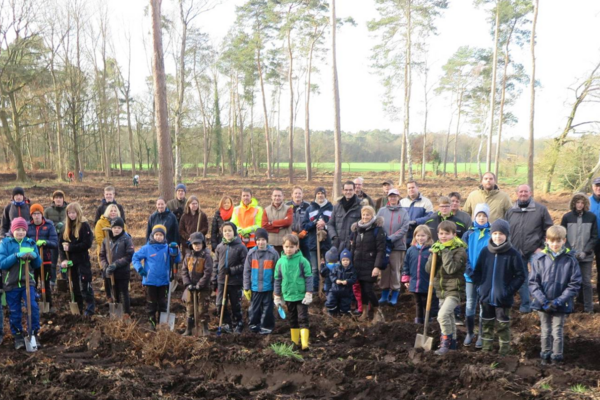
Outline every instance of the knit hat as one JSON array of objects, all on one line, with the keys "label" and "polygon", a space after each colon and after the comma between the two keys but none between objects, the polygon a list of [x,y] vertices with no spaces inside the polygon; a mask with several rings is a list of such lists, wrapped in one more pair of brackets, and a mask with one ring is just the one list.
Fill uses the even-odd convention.
[{"label": "knit hat", "polygon": [[21,187],[15,187],[12,192],[12,197],[14,200],[14,196],[18,194],[22,195],[23,197],[25,194],[24,189]]},{"label": "knit hat", "polygon": [[200,243],[205,244],[205,239],[204,235],[200,232],[196,232],[192,234],[191,233],[189,240],[190,243],[192,244],[196,244]]},{"label": "knit hat", "polygon": [[[111,223],[111,228],[116,226],[120,227],[124,229],[125,225],[123,219],[120,217],[116,217]],[[161,226],[159,225],[158,225],[154,227],[156,228],[157,226]]]},{"label": "knit hat", "polygon": [[322,194],[323,192],[324,196],[327,196],[327,193],[325,188],[321,186],[316,188],[314,194],[316,198],[317,193],[321,192]]},{"label": "knit hat", "polygon": [[44,212],[44,209],[42,205],[36,203],[30,206],[30,215],[32,215],[36,212],[40,212],[43,216]]},{"label": "knit hat", "polygon": [[329,262],[336,262],[339,260],[339,256],[338,249],[334,246],[332,247],[331,247],[329,251],[326,252],[325,257],[326,261]]},{"label": "knit hat", "polygon": [[260,238],[267,240],[268,243],[268,233],[265,229],[261,228],[258,228],[255,232],[255,240],[262,239]]},{"label": "knit hat", "polygon": [[177,184],[177,185],[175,189],[176,191],[180,189],[181,189],[186,193],[187,193],[187,189],[185,184],[181,183]]},{"label": "knit hat", "polygon": [[65,198],[65,195],[63,191],[61,190],[55,190],[52,195],[52,199],[57,198],[55,197],[60,197]]},{"label": "knit hat", "polygon": [[498,219],[492,223],[490,231],[491,234],[498,231],[502,233],[508,237],[510,234],[510,228],[508,222],[502,219]]},{"label": "knit hat", "polygon": [[23,218],[21,217],[17,217],[11,222],[10,231],[12,234],[16,230],[20,228],[22,228],[26,230],[28,229],[28,225],[27,221]]},{"label": "knit hat", "polygon": [[233,230],[234,234],[234,237],[238,235],[237,230],[237,226],[233,223],[229,221],[223,223],[222,228],[224,228],[226,226],[231,226]]},{"label": "knit hat", "polygon": [[154,234],[159,232],[166,236],[166,228],[165,226],[161,224],[158,224],[154,226],[151,233],[151,238],[153,238]]},{"label": "knit hat", "polygon": [[341,254],[340,256],[340,260],[345,259],[343,258],[348,258],[348,259],[352,260],[352,254],[350,250],[346,249],[344,249]]},{"label": "knit hat", "polygon": [[480,213],[484,213],[489,220],[490,207],[485,203],[480,203],[476,205],[473,215],[475,217]]}]

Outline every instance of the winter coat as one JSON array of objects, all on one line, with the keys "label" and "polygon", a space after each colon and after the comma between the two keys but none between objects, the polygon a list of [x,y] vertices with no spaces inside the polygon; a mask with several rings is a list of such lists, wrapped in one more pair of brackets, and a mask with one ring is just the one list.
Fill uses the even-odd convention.
[{"label": "winter coat", "polygon": [[[352,293],[352,286],[356,281],[356,276],[354,268],[351,263],[346,269],[341,264],[337,264],[331,272],[330,271],[329,278],[331,285],[329,290],[338,293],[345,293],[349,295]],[[347,281],[347,285],[337,285],[336,280]]]},{"label": "winter coat", "polygon": [[268,243],[274,246],[283,246],[283,237],[292,232],[293,214],[293,208],[281,203],[280,208],[276,208],[271,204],[265,208],[262,217],[261,225],[268,233]]},{"label": "winter coat", "polygon": [[443,217],[440,211],[434,213],[428,217],[421,218],[416,220],[418,226],[419,225],[424,224],[428,226],[432,234],[432,238],[434,242],[438,240],[438,232],[437,230],[440,223],[444,221],[450,221],[456,223],[456,237],[461,238],[467,230],[469,226],[466,226],[459,220],[455,214],[451,212],[448,217]]},{"label": "winter coat", "polygon": [[[63,203],[64,206],[58,207],[52,201],[52,205],[44,210],[44,218],[53,222],[56,230],[57,236],[62,236],[64,229],[64,225],[67,217],[66,210],[68,203],[66,202]],[[61,223],[60,228],[59,227],[58,223]]]},{"label": "winter coat", "polygon": [[455,216],[465,227],[465,229],[468,229],[472,224],[472,220],[470,215],[461,210],[459,210],[454,212]]},{"label": "winter coat", "polygon": [[489,245],[484,248],[478,258],[475,268],[471,277],[472,282],[478,287],[477,291],[481,302],[497,307],[509,308],[513,305],[515,293],[519,290],[525,280],[523,259],[518,251],[507,241],[502,245],[494,247],[493,242],[489,238]]},{"label": "winter coat", "polygon": [[94,224],[96,224],[104,214],[108,205],[113,204],[117,205],[118,208],[120,213],[120,217],[122,218],[124,222],[126,222],[125,213],[123,207],[114,200],[110,203],[106,202],[106,199],[102,199],[101,204],[97,209],[95,215]]},{"label": "winter coat", "polygon": [[556,312],[565,313],[569,313],[573,312],[575,299],[581,287],[582,278],[578,262],[571,252],[567,249],[555,257],[551,253],[547,247],[542,252],[534,254],[531,264],[531,271],[529,277],[529,289],[530,293],[533,298],[531,308],[537,310],[541,310],[546,301],[552,302],[556,299],[561,303]]},{"label": "winter coat", "polygon": [[105,239],[100,247],[99,257],[101,267],[104,271],[110,264],[114,264],[117,268],[114,272],[114,276],[116,280],[130,280],[130,265],[135,251],[133,241],[131,237],[127,232],[123,231],[119,236],[115,238],[111,231],[107,239]]},{"label": "winter coat", "polygon": [[[328,223],[332,215],[334,206],[328,201],[322,206],[313,201],[305,212],[302,226],[302,230],[306,231],[307,234],[304,240],[309,251],[317,251],[317,231],[316,224],[320,218],[325,222],[325,229],[327,233]],[[326,253],[332,246],[330,235],[326,235],[326,239],[320,243],[320,250],[322,254]]]},{"label": "winter coat", "polygon": [[360,196],[357,193],[357,196],[360,201],[362,206],[367,205],[369,205],[374,208],[375,204],[370,196],[363,191],[362,192]]},{"label": "winter coat", "polygon": [[467,262],[465,276],[466,282],[472,283],[470,275],[476,266],[478,258],[484,248],[488,247],[488,243],[491,236],[489,227],[482,229],[480,229],[473,226],[462,236],[462,240],[467,246]]},{"label": "winter coat", "polygon": [[353,258],[352,262],[355,269],[357,279],[361,281],[372,282],[376,282],[377,278],[372,276],[372,272],[374,268],[383,269],[382,264],[385,255],[386,239],[386,234],[382,226],[384,222],[382,217],[377,217],[364,227],[360,227],[358,222],[352,225],[351,250]]},{"label": "winter coat", "polygon": [[177,219],[173,213],[171,212],[169,208],[166,208],[164,212],[160,213],[156,211],[149,217],[147,227],[146,237],[146,241],[149,241],[152,230],[155,225],[164,225],[166,229],[166,242],[170,243],[174,242],[180,244],[179,235],[179,228]]},{"label": "winter coat", "polygon": [[[401,199],[400,204],[408,213],[410,221],[415,221],[419,218],[422,218],[428,216],[433,213],[433,206],[431,202],[428,198],[423,196],[419,193],[418,197],[413,200],[408,197]],[[411,226],[406,236],[406,241],[408,247],[411,243],[412,242],[414,230],[417,226]]]},{"label": "winter coat", "polygon": [[284,256],[279,259],[275,268],[274,294],[277,296],[282,296],[283,300],[289,302],[295,302],[303,300],[307,292],[312,292],[313,280],[310,263],[303,257],[300,251],[291,256]]},{"label": "winter coat", "polygon": [[92,246],[94,240],[94,236],[91,228],[87,221],[81,223],[78,239],[75,236],[72,230],[68,241],[64,239],[64,235],[59,237],[59,248],[60,260],[67,260],[67,256],[63,249],[63,243],[68,242],[69,244],[68,259],[73,262],[73,266],[79,269],[81,275],[86,275],[86,277],[91,279],[91,263],[89,255],[89,250]]},{"label": "winter coat", "polygon": [[[187,243],[191,234],[197,232],[201,232],[205,237],[208,232],[208,219],[206,213],[200,210],[199,210],[193,215],[190,213],[182,215],[179,221],[179,231],[180,243],[182,247],[187,247]],[[198,225],[198,220],[200,222]]]},{"label": "winter coat", "polygon": [[342,205],[342,201],[344,198],[340,199],[336,205],[333,208],[332,214],[327,225],[327,230],[332,242],[332,246],[337,247],[340,253],[345,248],[349,247],[348,242],[351,232],[351,226],[361,218],[361,207],[360,201],[355,195],[353,198],[354,204],[346,211]]},{"label": "winter coat", "polygon": [[248,253],[245,261],[243,275],[243,286],[244,290],[251,290],[255,292],[262,292],[273,291],[274,287],[274,269],[280,256],[270,244],[265,250],[260,250],[257,246],[251,249]]},{"label": "winter coat", "polygon": [[[166,242],[160,243],[150,241],[133,254],[133,266],[138,273],[143,270],[147,272],[147,276],[143,277],[142,282],[143,286],[168,286],[170,282],[171,266],[171,250]],[[173,257],[173,263],[179,263],[181,260],[181,253],[177,249],[177,255]],[[142,260],[144,264],[142,266]]]},{"label": "winter coat", "polygon": [[244,265],[248,251],[247,247],[242,242],[239,236],[235,236],[233,240],[229,243],[223,242],[217,246],[215,263],[217,266],[216,270],[213,270],[213,274],[212,281],[221,284],[225,284],[225,266],[229,266],[230,274],[228,281],[228,285],[232,285],[243,286],[243,277]]},{"label": "winter coat", "polygon": [[[337,266],[342,265],[338,262],[333,263],[327,262],[325,263],[321,263],[320,269],[319,274],[320,272],[320,276],[324,278],[323,287],[323,291],[327,293],[330,291],[331,287],[331,282],[329,278],[331,273]],[[356,274],[355,277],[356,279]]]},{"label": "winter coat", "polygon": [[[438,252],[436,266],[435,276],[433,285],[438,299],[444,299],[447,297],[455,297],[460,299],[465,290],[465,279],[464,274],[466,266],[467,256],[465,249],[466,245],[459,239],[455,236],[454,243],[451,247],[447,247]],[[430,256],[426,265],[426,272],[430,275],[433,256]]]},{"label": "winter coat", "polygon": [[23,217],[26,221],[30,221],[30,200],[25,197],[22,203],[18,205],[12,200],[4,209],[2,220],[2,224],[0,230],[0,237],[6,236],[10,231],[10,227],[12,220],[18,217]]},{"label": "winter coat", "polygon": [[598,232],[600,232],[600,199],[597,200],[595,196],[591,195],[589,198],[590,204],[590,209],[589,211],[593,213],[596,217]]},{"label": "winter coat", "polygon": [[0,243],[0,268],[2,271],[2,279],[3,289],[7,292],[24,287],[26,283],[25,268],[25,260],[18,259],[16,255],[23,248],[32,248],[34,252],[39,256],[29,262],[30,272],[29,285],[36,287],[33,270],[41,267],[41,259],[37,247],[32,239],[25,237],[20,243],[14,237],[5,237]]},{"label": "winter coat", "polygon": [[298,205],[291,201],[289,201],[285,204],[293,209],[293,222],[291,228],[293,232],[300,233],[304,229],[303,226],[305,215],[310,205],[310,202],[303,201]]},{"label": "winter coat", "polygon": [[375,201],[375,205],[374,207],[376,211],[377,212],[386,206],[389,200],[388,201],[388,196],[384,196],[379,198]]},{"label": "winter coat", "polygon": [[[102,245],[105,239],[109,237],[109,233],[112,234],[110,229],[111,225],[111,221],[107,218],[105,216],[101,216],[97,222],[95,226],[94,232],[94,236],[97,246],[97,253],[99,256],[101,249]],[[123,230],[126,231],[126,226],[124,226]],[[106,231],[105,228],[110,228]]]},{"label": "winter coat", "polygon": [[406,210],[400,205],[394,206],[388,205],[378,211],[377,216],[382,217],[384,221],[383,226],[389,240],[390,239],[393,245],[393,251],[402,251],[406,250],[406,237],[409,227],[409,216]]},{"label": "winter coat", "polygon": [[212,251],[215,252],[217,247],[222,241],[222,226],[224,222],[225,222],[221,216],[219,208],[217,209],[213,218],[211,228],[211,243]]},{"label": "winter coat", "polygon": [[534,252],[539,248],[544,248],[546,230],[553,225],[553,221],[547,209],[544,205],[537,203],[532,198],[529,204],[526,208],[520,208],[516,202],[512,208],[508,210],[504,219],[509,223],[511,234],[510,239],[514,247],[519,250],[525,259],[529,259]]},{"label": "winter coat", "polygon": [[254,197],[246,207],[241,201],[240,205],[235,207],[230,221],[235,224],[238,230],[238,234],[241,229],[249,230],[249,234],[245,237],[241,238],[242,242],[249,248],[256,246],[255,237],[255,231],[262,226],[263,213],[263,209],[258,205],[258,201]]},{"label": "winter coat", "polygon": [[213,260],[209,249],[203,248],[200,252],[188,251],[183,261],[181,271],[181,276],[184,287],[191,285],[197,285],[203,290],[208,290],[212,276],[213,270]]},{"label": "winter coat", "polygon": [[46,244],[44,247],[43,261],[44,267],[52,265],[52,250],[58,248],[58,236],[54,224],[50,221],[43,218],[41,225],[36,225],[31,221],[30,221],[27,232],[27,237],[31,239],[35,242],[39,240],[45,240]]},{"label": "winter coat", "polygon": [[[597,219],[593,212],[589,212],[589,200],[585,195],[577,193],[573,197],[570,205],[571,211],[562,217],[561,224],[567,231],[567,247],[577,252],[576,256],[580,261],[591,262],[594,257],[594,250],[597,244],[598,234]],[[582,199],[586,204],[582,213],[578,213],[575,209],[575,202]]]},{"label": "winter coat", "polygon": [[504,218],[507,211],[512,207],[512,203],[510,197],[507,193],[500,190],[496,184],[492,190],[485,190],[481,184],[478,188],[470,193],[463,207],[463,211],[470,215],[472,215],[478,203],[484,203],[488,204],[490,211],[488,221],[491,225],[495,220]]},{"label": "winter coat", "polygon": [[429,279],[430,275],[425,270],[426,265],[430,256],[430,246],[425,246],[420,249],[416,246],[412,246],[407,250],[404,262],[402,273],[402,282],[408,282],[404,277],[409,278],[409,291],[413,293],[428,293]]},{"label": "winter coat", "polygon": [[166,205],[169,210],[174,214],[179,223],[181,219],[184,214],[185,206],[187,199],[186,200],[185,196],[183,200],[178,200],[177,198],[167,201]]}]

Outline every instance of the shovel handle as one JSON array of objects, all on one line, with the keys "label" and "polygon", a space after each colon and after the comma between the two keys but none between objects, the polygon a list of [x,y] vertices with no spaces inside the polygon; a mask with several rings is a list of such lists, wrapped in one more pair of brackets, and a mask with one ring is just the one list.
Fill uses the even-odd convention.
[{"label": "shovel handle", "polygon": [[26,303],[27,307],[28,332],[30,336],[32,332],[31,326],[32,322],[31,301],[31,295],[29,283],[29,261],[27,258],[25,261],[25,275],[26,293],[27,299]]},{"label": "shovel handle", "polygon": [[434,279],[436,272],[437,257],[437,253],[432,253],[431,264],[430,276],[428,290],[428,294],[426,306],[426,312],[424,324],[424,335],[426,335],[428,326],[432,300],[433,294],[433,285]]},{"label": "shovel handle", "polygon": [[224,315],[224,311],[226,303],[226,298],[228,282],[229,275],[226,275],[225,280],[223,295],[222,302],[222,307],[220,315],[219,324],[219,329],[221,328],[223,320]]}]

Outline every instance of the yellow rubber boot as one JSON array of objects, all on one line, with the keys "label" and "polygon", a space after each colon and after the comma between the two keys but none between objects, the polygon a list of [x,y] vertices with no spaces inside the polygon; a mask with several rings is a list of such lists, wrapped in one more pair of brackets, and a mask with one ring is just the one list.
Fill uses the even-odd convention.
[{"label": "yellow rubber boot", "polygon": [[300,330],[300,331],[302,346],[302,350],[308,350],[309,348],[309,329],[304,328]]},{"label": "yellow rubber boot", "polygon": [[300,345],[300,329],[294,328],[292,328],[291,331],[291,338],[292,342],[298,346]]}]

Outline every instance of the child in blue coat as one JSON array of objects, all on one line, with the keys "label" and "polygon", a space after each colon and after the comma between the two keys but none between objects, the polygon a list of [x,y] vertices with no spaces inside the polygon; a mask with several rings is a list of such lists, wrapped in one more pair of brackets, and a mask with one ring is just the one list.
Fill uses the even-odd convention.
[{"label": "child in blue coat", "polygon": [[158,320],[158,313],[167,311],[167,304],[168,288],[173,277],[172,264],[181,262],[181,255],[178,248],[178,244],[174,242],[170,244],[166,244],[166,228],[162,225],[155,225],[152,230],[148,243],[133,255],[133,264],[135,269],[142,277],[142,283],[146,289],[147,311],[150,325],[150,329],[154,330]]},{"label": "child in blue coat", "polygon": [[352,286],[356,281],[356,275],[352,263],[352,254],[348,249],[344,249],[340,255],[341,264],[336,265],[329,275],[329,279],[331,287],[328,293],[325,305],[330,315],[345,314],[349,314],[352,298]]},{"label": "child in blue coat", "polygon": [[340,265],[338,249],[335,246],[330,248],[330,250],[326,252],[325,257],[325,263],[322,263],[320,269],[320,274],[324,281],[323,286],[323,290],[326,295],[328,294],[331,288],[331,282],[329,278],[330,274],[336,267]]}]

